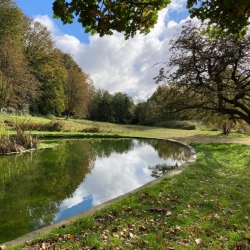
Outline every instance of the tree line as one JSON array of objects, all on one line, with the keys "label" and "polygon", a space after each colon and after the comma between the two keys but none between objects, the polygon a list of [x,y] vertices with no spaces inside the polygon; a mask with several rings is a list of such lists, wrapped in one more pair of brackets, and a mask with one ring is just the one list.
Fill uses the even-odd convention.
[{"label": "tree line", "polygon": [[143,104],[135,105],[133,99],[126,94],[119,92],[112,95],[107,90],[95,89],[93,82],[89,75],[82,71],[74,60],[71,55],[64,53],[56,47],[55,43],[49,30],[42,24],[25,15],[13,0],[0,0],[0,108],[2,111],[11,112],[29,113],[39,115],[47,115],[64,116],[67,118],[70,116],[87,118],[93,120],[120,123],[135,123],[148,124],[148,118],[146,118],[143,110],[146,106],[142,108]]},{"label": "tree line", "polygon": [[158,119],[155,111],[156,105],[155,98],[140,102],[136,104],[133,99],[126,94],[119,92],[111,95],[107,90],[99,89],[95,89],[93,82],[89,75],[83,72],[74,60],[71,55],[64,53],[57,48],[50,32],[45,26],[29,17],[24,14],[14,1],[10,0],[0,0],[0,105],[0,109],[9,112],[32,113],[30,114],[64,116],[67,118],[71,116],[86,118],[97,121],[111,122],[125,124],[132,124],[153,125]]},{"label": "tree line", "polygon": [[127,123],[147,125],[155,125],[172,120],[202,120],[208,122],[225,124],[229,120],[234,123],[239,122],[250,124],[250,77],[249,73],[250,43],[249,33],[240,38],[232,34],[215,37],[218,31],[212,29],[207,34],[203,31],[209,28],[209,24],[196,25],[191,22],[186,23],[171,41],[171,59],[166,63],[166,69],[162,68],[155,79],[157,83],[161,83],[151,97],[147,100],[134,103],[133,99],[126,94],[119,92],[112,95],[107,90],[96,90],[89,75],[85,74],[69,54],[65,54],[56,47],[51,34],[46,27],[23,14],[20,8],[11,0],[0,0],[0,108],[16,109],[44,115],[51,114],[58,116],[65,115],[66,119],[70,116],[84,117],[93,120],[120,123]]},{"label": "tree line", "polygon": [[46,114],[60,115],[65,114],[67,118],[70,115],[75,115],[84,116],[87,110],[89,94],[94,88],[93,83],[89,75],[82,71],[82,70],[73,59],[71,55],[64,53],[56,47],[50,31],[42,24],[25,15],[13,0],[1,0],[0,3],[0,104],[0,110],[18,110],[24,112],[31,112],[37,114],[48,115]]}]

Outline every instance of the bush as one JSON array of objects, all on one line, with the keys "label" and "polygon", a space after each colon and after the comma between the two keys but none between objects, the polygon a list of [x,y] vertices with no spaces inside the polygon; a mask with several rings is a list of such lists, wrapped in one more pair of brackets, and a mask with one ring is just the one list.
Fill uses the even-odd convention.
[{"label": "bush", "polygon": [[196,125],[187,121],[174,120],[170,120],[168,121],[163,121],[156,124],[155,125],[160,127],[169,128],[179,129],[188,130],[192,130],[196,129]]},{"label": "bush", "polygon": [[184,130],[195,130],[196,129],[196,125],[194,124],[189,124],[185,125],[181,128]]},{"label": "bush", "polygon": [[53,120],[55,120],[55,116],[52,114],[48,114],[47,113],[46,118]]},{"label": "bush", "polygon": [[26,120],[22,122],[18,122],[16,125],[16,127],[17,127],[23,131],[29,131],[33,130],[40,131],[41,129],[44,125],[45,124],[40,122],[36,122],[26,121]]},{"label": "bush", "polygon": [[58,132],[63,130],[63,123],[60,121],[58,121],[54,119],[48,123],[44,124],[42,128],[41,129],[41,130],[46,131],[58,131]]},{"label": "bush", "polygon": [[13,127],[16,129],[14,130],[29,131],[62,131],[63,129],[63,122],[59,121],[58,121],[55,119],[54,119],[48,123],[40,122],[33,122],[29,120],[19,121],[14,121],[10,119],[11,120],[4,120],[4,123],[9,127]]},{"label": "bush", "polygon": [[96,124],[91,127],[86,128],[82,130],[82,132],[91,133],[98,133],[102,132],[99,125]]}]

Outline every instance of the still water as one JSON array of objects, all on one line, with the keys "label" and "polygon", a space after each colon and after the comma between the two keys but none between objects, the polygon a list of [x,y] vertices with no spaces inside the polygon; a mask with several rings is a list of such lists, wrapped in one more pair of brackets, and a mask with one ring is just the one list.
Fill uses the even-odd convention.
[{"label": "still water", "polygon": [[139,187],[155,178],[155,171],[158,165],[166,164],[171,166],[185,162],[189,157],[189,150],[174,143],[159,140],[131,139],[82,139],[80,140],[64,140],[55,148],[21,155],[3,156],[0,157],[0,243],[8,241],[40,228],[57,222],[84,211],[102,203]]}]

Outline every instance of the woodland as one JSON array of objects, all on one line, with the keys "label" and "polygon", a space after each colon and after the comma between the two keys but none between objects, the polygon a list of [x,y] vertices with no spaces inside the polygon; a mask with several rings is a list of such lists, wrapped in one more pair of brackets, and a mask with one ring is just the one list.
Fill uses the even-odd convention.
[{"label": "woodland", "polygon": [[[191,22],[186,23],[171,42],[171,57],[152,82],[158,84],[157,90],[146,100],[135,101],[128,95],[120,92],[112,94],[103,89],[96,89],[90,75],[86,74],[74,60],[72,56],[63,52],[57,48],[50,31],[42,24],[25,15],[13,0],[0,0],[0,108],[2,113],[19,114],[28,114],[38,116],[52,116],[68,118],[83,118],[95,121],[111,122],[122,124],[132,124],[149,125],[188,129],[195,129],[195,124],[191,121],[199,121],[227,133],[234,127],[245,131],[249,130],[250,118],[250,76],[249,59],[250,39],[246,31],[248,23],[242,21],[249,13],[249,8],[247,4],[231,2],[231,6],[224,5],[214,1],[209,4],[217,4],[224,13],[234,6],[234,12],[214,26],[208,22],[198,25]],[[146,3],[129,2],[129,6],[122,1],[111,2],[106,0],[102,8],[98,5],[89,5],[88,9],[96,18],[104,15],[107,21],[103,26],[89,26],[86,15],[81,19],[83,9],[79,1],[66,2],[57,0],[53,6],[55,17],[61,18],[63,22],[72,22],[74,13],[79,17],[78,21],[82,23],[86,30],[103,35],[112,33],[107,30],[114,30],[123,31],[126,39],[137,32],[147,33],[157,17],[157,11],[167,5],[167,1],[153,1]],[[116,23],[110,19],[113,15],[120,16],[116,13],[122,5],[125,11],[123,15],[127,14],[128,8],[136,14],[137,8],[131,10],[132,6],[140,6],[143,12],[141,18],[148,18],[153,22],[144,29],[131,24],[145,22],[132,15],[128,16],[131,25],[117,28]],[[203,12],[215,22],[217,14],[204,10],[209,7],[203,2],[198,13],[191,0],[187,2],[191,15],[196,16],[203,20],[199,13]],[[228,30],[226,21],[230,17],[236,24]],[[95,25],[102,21],[97,19]],[[120,20],[119,25],[125,25]],[[109,27],[108,23],[114,25]]]}]

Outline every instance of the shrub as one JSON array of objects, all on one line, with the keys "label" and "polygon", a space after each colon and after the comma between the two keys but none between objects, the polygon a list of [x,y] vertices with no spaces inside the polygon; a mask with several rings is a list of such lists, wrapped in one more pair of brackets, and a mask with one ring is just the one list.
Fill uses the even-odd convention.
[{"label": "shrub", "polygon": [[163,121],[156,124],[156,126],[167,128],[181,129],[188,130],[192,130],[196,129],[196,125],[187,121],[175,120],[170,120],[166,121]]},{"label": "shrub", "polygon": [[102,132],[101,128],[99,127],[101,126],[96,124],[91,127],[86,128],[82,130],[82,132],[91,133],[98,133]]},{"label": "shrub", "polygon": [[44,124],[44,125],[41,129],[41,130],[46,131],[62,131],[63,129],[63,123],[60,121],[56,121],[58,120],[54,119],[48,123]]},{"label": "shrub", "polygon": [[48,114],[47,113],[46,118],[53,120],[55,120],[55,116],[52,114]]},{"label": "shrub", "polygon": [[187,124],[183,126],[182,129],[185,130],[195,130],[196,129],[196,125],[194,124]]},{"label": "shrub", "polygon": [[18,122],[16,126],[17,127],[23,131],[28,131],[33,130],[40,131],[41,129],[44,125],[44,123],[38,122],[31,122],[29,119],[28,121],[24,120],[23,122]]}]

